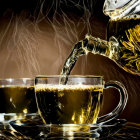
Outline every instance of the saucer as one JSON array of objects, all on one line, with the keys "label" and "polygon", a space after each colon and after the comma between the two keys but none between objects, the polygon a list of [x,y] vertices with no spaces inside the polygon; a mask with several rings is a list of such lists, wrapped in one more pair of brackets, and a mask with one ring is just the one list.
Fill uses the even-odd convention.
[{"label": "saucer", "polygon": [[18,132],[13,129],[11,129],[11,127],[8,123],[4,124],[1,122],[0,123],[0,140],[14,140],[23,139],[27,139],[27,137]]},{"label": "saucer", "polygon": [[[103,124],[87,125],[71,125],[67,124],[63,125],[51,125],[53,124],[48,125],[44,125],[41,119],[41,118],[38,117],[33,120],[21,120],[17,122],[15,121],[11,121],[10,124],[16,131],[29,138],[36,139],[74,139],[80,139],[99,138],[103,138],[108,137],[114,134],[120,130],[126,123],[126,120],[124,119],[115,119],[109,122]],[[74,130],[81,128],[80,131],[70,131],[68,130],[72,128]]]}]

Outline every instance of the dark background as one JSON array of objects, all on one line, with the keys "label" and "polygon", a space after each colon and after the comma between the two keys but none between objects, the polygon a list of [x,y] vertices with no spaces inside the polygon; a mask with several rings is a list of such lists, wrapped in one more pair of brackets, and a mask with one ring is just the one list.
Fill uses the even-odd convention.
[{"label": "dark background", "polygon": [[[109,20],[109,17],[105,16],[102,11],[104,0],[28,0],[13,1],[7,0],[0,5],[0,67],[1,65],[0,74],[0,78],[11,78],[34,77],[37,75],[50,75],[59,74],[66,58],[67,58],[74,44],[78,41],[84,38],[85,34],[89,33],[96,37],[98,37],[102,39],[106,39],[106,34],[107,24]],[[105,57],[97,55],[89,54],[86,56],[82,56],[78,61],[71,74],[94,75],[103,75],[105,81],[114,80],[119,81],[124,84],[128,92],[129,96],[128,103],[124,111],[120,116],[120,118],[125,118],[129,121],[136,122],[140,123],[140,113],[139,111],[140,105],[139,101],[140,97],[140,77],[126,72],[122,69],[114,62]],[[102,115],[110,111],[115,107],[119,100],[118,91],[114,89],[109,89],[104,91],[105,98],[104,103],[101,113]]]}]

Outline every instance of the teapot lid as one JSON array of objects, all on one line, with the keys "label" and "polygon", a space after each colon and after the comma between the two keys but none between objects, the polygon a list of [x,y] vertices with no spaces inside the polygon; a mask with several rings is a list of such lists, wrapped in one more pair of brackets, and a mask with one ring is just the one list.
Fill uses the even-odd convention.
[{"label": "teapot lid", "polygon": [[132,17],[132,16],[136,17],[140,17],[140,0],[105,0],[104,7],[103,5],[103,10],[104,14],[108,16],[112,19],[115,19],[125,17],[130,17],[128,16]]}]

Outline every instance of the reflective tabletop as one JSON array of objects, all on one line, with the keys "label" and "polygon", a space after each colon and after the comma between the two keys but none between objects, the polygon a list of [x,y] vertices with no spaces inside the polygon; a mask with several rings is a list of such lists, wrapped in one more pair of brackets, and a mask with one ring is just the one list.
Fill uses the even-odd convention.
[{"label": "reflective tabletop", "polygon": [[[44,128],[44,125],[36,125],[36,122],[34,122],[31,126],[30,124],[29,126],[30,122],[26,122],[26,125],[22,125],[24,124],[22,123],[19,125],[14,122],[11,122],[11,126],[13,127],[12,131],[11,128],[7,129],[3,129],[5,128],[0,125],[0,139],[6,140],[10,140],[25,139],[23,140],[29,139],[33,140],[40,139],[61,139],[65,139],[69,140],[76,139],[80,139],[87,140],[85,139],[101,140],[125,140],[140,139],[140,124],[130,122],[126,122],[126,120],[113,120],[112,124],[114,123],[115,125],[106,124],[109,126],[107,127],[102,127],[97,131],[100,133],[100,137],[98,138],[93,138],[92,134],[88,135],[84,135],[72,137],[61,137],[51,134],[46,134],[49,133],[48,129]],[[40,124],[42,123],[41,121]],[[29,123],[28,125],[27,123]],[[92,129],[91,130],[92,132]]]}]

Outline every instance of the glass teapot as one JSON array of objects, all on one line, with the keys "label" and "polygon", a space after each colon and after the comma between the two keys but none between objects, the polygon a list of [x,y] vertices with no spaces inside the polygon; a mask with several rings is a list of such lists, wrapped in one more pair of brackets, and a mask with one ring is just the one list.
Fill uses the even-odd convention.
[{"label": "glass teapot", "polygon": [[[87,54],[88,52],[105,56],[109,58],[115,62],[122,68],[126,71],[127,71],[133,74],[140,75],[140,0],[105,0],[104,6],[103,8],[103,12],[110,17],[109,24],[108,22],[107,35],[108,41],[93,37],[92,35],[86,35],[84,40],[79,41],[74,47],[72,51],[66,61],[61,72],[61,75],[65,76],[69,75],[71,71],[79,57],[80,56]],[[61,80],[63,84],[66,81],[64,76],[64,80],[62,77]]]},{"label": "glass teapot", "polygon": [[84,48],[86,48],[86,50],[91,52],[95,54],[100,54],[108,57],[113,60],[120,66],[125,70],[131,73],[135,74],[140,75],[140,0],[106,0],[104,4],[103,11],[104,13],[110,17],[110,19],[108,25],[107,33],[107,37],[109,41],[105,41],[98,38],[95,38],[90,35],[86,35],[85,44]]}]

